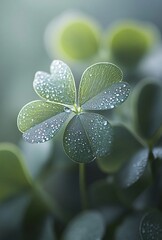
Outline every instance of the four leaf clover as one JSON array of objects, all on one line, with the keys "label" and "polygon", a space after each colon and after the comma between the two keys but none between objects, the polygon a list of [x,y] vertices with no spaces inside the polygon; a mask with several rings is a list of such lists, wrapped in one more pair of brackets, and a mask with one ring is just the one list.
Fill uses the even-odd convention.
[{"label": "four leaf clover", "polygon": [[122,81],[122,71],[114,64],[105,62],[97,63],[87,68],[82,75],[79,87],[78,94],[77,93],[73,75],[69,67],[63,62],[59,60],[56,60],[52,62],[50,69],[51,74],[43,72],[37,72],[33,83],[35,92],[43,99],[30,102],[22,108],[18,116],[18,127],[21,132],[23,132],[23,137],[27,142],[34,143],[42,143],[52,139],[56,134],[58,132],[66,126],[63,137],[63,143],[66,154],[73,160],[80,163],[87,163],[92,161],[96,158],[99,158],[109,154],[112,140],[112,129],[106,118],[94,111],[111,109],[119,105],[125,101],[129,94],[130,90],[129,84]]}]

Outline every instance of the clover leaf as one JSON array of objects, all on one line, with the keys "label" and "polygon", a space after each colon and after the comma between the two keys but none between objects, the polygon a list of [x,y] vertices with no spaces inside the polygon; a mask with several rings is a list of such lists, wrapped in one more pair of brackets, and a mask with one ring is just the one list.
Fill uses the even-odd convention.
[{"label": "clover leaf", "polygon": [[51,74],[43,72],[38,72],[36,73],[33,85],[36,92],[42,99],[42,100],[33,101],[24,106],[19,113],[17,122],[19,130],[23,133],[23,138],[30,143],[41,143],[51,139],[66,125],[63,138],[64,149],[67,155],[73,160],[80,163],[87,163],[92,161],[97,158],[107,155],[109,153],[112,140],[112,129],[108,121],[102,115],[89,111],[100,110],[105,110],[113,108],[119,105],[125,101],[129,94],[130,88],[128,84],[122,81],[122,72],[117,66],[111,63],[103,62],[94,64],[85,70],[82,75],[77,98],[77,93],[73,75],[69,67],[63,62],[59,60],[56,60],[52,62],[50,70]]}]

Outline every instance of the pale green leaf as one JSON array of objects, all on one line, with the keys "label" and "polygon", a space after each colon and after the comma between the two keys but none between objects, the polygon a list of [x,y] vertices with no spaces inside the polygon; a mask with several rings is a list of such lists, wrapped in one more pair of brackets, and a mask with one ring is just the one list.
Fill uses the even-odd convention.
[{"label": "pale green leaf", "polygon": [[92,113],[81,113],[83,114],[76,115],[69,123],[65,131],[64,136],[64,147],[65,151],[69,157],[73,160],[77,162],[87,163],[94,160],[96,158],[102,157],[109,154],[112,138],[112,130],[110,125],[106,119],[102,116],[98,114]]},{"label": "pale green leaf", "polygon": [[55,134],[60,130],[64,123],[66,121],[70,114],[70,109],[66,110],[68,109],[62,105],[57,104],[49,102],[38,100],[39,101],[34,101],[29,103],[23,107],[18,116],[18,121],[17,119],[18,127],[22,132],[24,132],[23,136],[26,141],[33,143],[39,143],[47,141],[54,137]]},{"label": "pale green leaf", "polygon": [[104,110],[111,109],[123,103],[127,98],[129,96],[130,88],[128,83],[120,82],[121,83],[116,83],[112,85],[106,90],[105,90],[82,105],[82,109],[87,110]]},{"label": "pale green leaf", "polygon": [[60,49],[60,50],[64,55],[70,59],[81,60],[93,57],[98,52],[100,44],[100,41],[99,32],[96,25],[87,18],[88,19],[80,18],[80,20],[77,16],[77,18],[70,21],[67,18],[66,21],[62,27],[59,32],[60,35],[57,34],[57,37],[59,37],[58,42]]},{"label": "pale green leaf", "polygon": [[123,75],[121,70],[115,65],[111,63],[103,62],[99,63],[97,63],[91,66],[85,70],[82,76],[79,88],[79,92],[78,96],[79,100],[78,99],[79,105],[82,105],[92,98],[104,91],[107,91],[110,86],[115,83],[121,82],[122,80]]},{"label": "pale green leaf", "polygon": [[20,151],[19,150],[15,145],[9,144],[5,143],[7,144],[0,144],[0,200],[2,200],[11,196],[26,188],[30,188],[32,184],[32,180],[25,165],[24,164],[23,156],[22,156]]},{"label": "pale green leaf", "polygon": [[76,89],[73,75],[69,67],[63,62],[59,60],[54,60],[52,63],[50,68],[51,74],[46,73],[44,72],[40,72],[40,71],[36,73],[35,78],[33,84],[35,90],[38,95],[44,99],[47,100],[68,105],[72,105],[75,103],[76,95]]},{"label": "pale green leaf", "polygon": [[98,240],[102,239],[105,229],[105,225],[102,216],[99,212],[95,211],[88,211],[82,213],[74,219],[69,224],[65,230],[63,237],[63,240]]},{"label": "pale green leaf", "polygon": [[40,100],[36,100],[38,101],[34,101],[30,102],[23,107],[20,112],[18,116],[17,123],[18,127],[21,132],[24,132],[38,124],[62,112],[65,112],[63,111],[67,109],[62,106],[63,105],[56,104],[49,102],[42,101]]}]

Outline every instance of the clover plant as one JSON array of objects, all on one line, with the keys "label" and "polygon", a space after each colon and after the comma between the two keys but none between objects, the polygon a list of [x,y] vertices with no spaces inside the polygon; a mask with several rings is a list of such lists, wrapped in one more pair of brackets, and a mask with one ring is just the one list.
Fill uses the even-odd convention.
[{"label": "clover plant", "polygon": [[130,88],[128,84],[122,81],[122,71],[114,64],[105,62],[97,63],[87,68],[82,75],[79,87],[78,94],[77,93],[73,75],[69,67],[64,62],[57,60],[52,62],[50,69],[51,74],[40,71],[36,73],[33,85],[36,92],[43,100],[39,100],[33,101],[24,106],[20,112],[17,121],[19,130],[23,132],[23,138],[30,143],[42,143],[51,139],[66,125],[63,138],[63,143],[66,154],[73,160],[80,163],[87,163],[92,161],[96,158],[99,158],[109,154],[112,140],[112,129],[107,119],[94,111],[105,110],[111,109],[119,105],[125,101],[129,94]]}]

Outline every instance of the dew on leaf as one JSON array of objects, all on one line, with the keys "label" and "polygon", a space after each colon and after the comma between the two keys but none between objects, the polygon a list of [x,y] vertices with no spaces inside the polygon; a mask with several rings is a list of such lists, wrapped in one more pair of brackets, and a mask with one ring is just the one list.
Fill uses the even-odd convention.
[{"label": "dew on leaf", "polygon": [[66,64],[61,61],[57,60],[56,60],[54,61],[53,61],[50,68],[51,74],[46,73],[44,72],[40,72],[40,71],[35,74],[33,85],[36,92],[39,96],[47,100],[57,102],[68,104],[74,104],[76,92],[74,79],[73,75],[70,69]]},{"label": "dew on leaf", "polygon": [[62,112],[64,113],[60,113],[55,116],[50,118],[43,122],[33,127],[26,131],[23,135],[24,140],[30,143],[42,143],[47,141],[53,138],[56,134],[61,128],[64,123],[67,119],[69,115],[68,113]]},{"label": "dew on leaf", "polygon": [[146,213],[143,218],[141,222],[140,229],[141,239],[146,240],[161,240],[162,238],[162,215],[159,211],[155,210],[152,211],[147,213]]},{"label": "dew on leaf", "polygon": [[70,158],[75,161],[85,163],[93,161],[95,158],[88,140],[87,136],[80,120],[80,119],[79,115],[75,115],[77,116],[74,116],[67,126],[64,135],[64,147],[65,151]]},{"label": "dew on leaf", "polygon": [[102,157],[109,154],[110,152],[111,145],[112,141],[112,129],[110,125],[106,119],[102,116],[98,114],[92,113],[84,113],[79,115],[82,122],[84,128],[88,137],[92,150],[94,154],[97,158]]},{"label": "dew on leaf", "polygon": [[105,90],[94,97],[85,103],[82,107],[85,110],[104,110],[111,109],[121,104],[126,100],[129,95],[130,91],[130,88],[128,84],[124,83],[117,83],[115,84],[114,84],[105,91]]},{"label": "dew on leaf", "polygon": [[119,179],[120,185],[124,188],[130,187],[133,184],[139,180],[139,179],[143,174],[146,168],[148,160],[148,151],[144,149],[136,154],[121,170],[119,174]]}]

